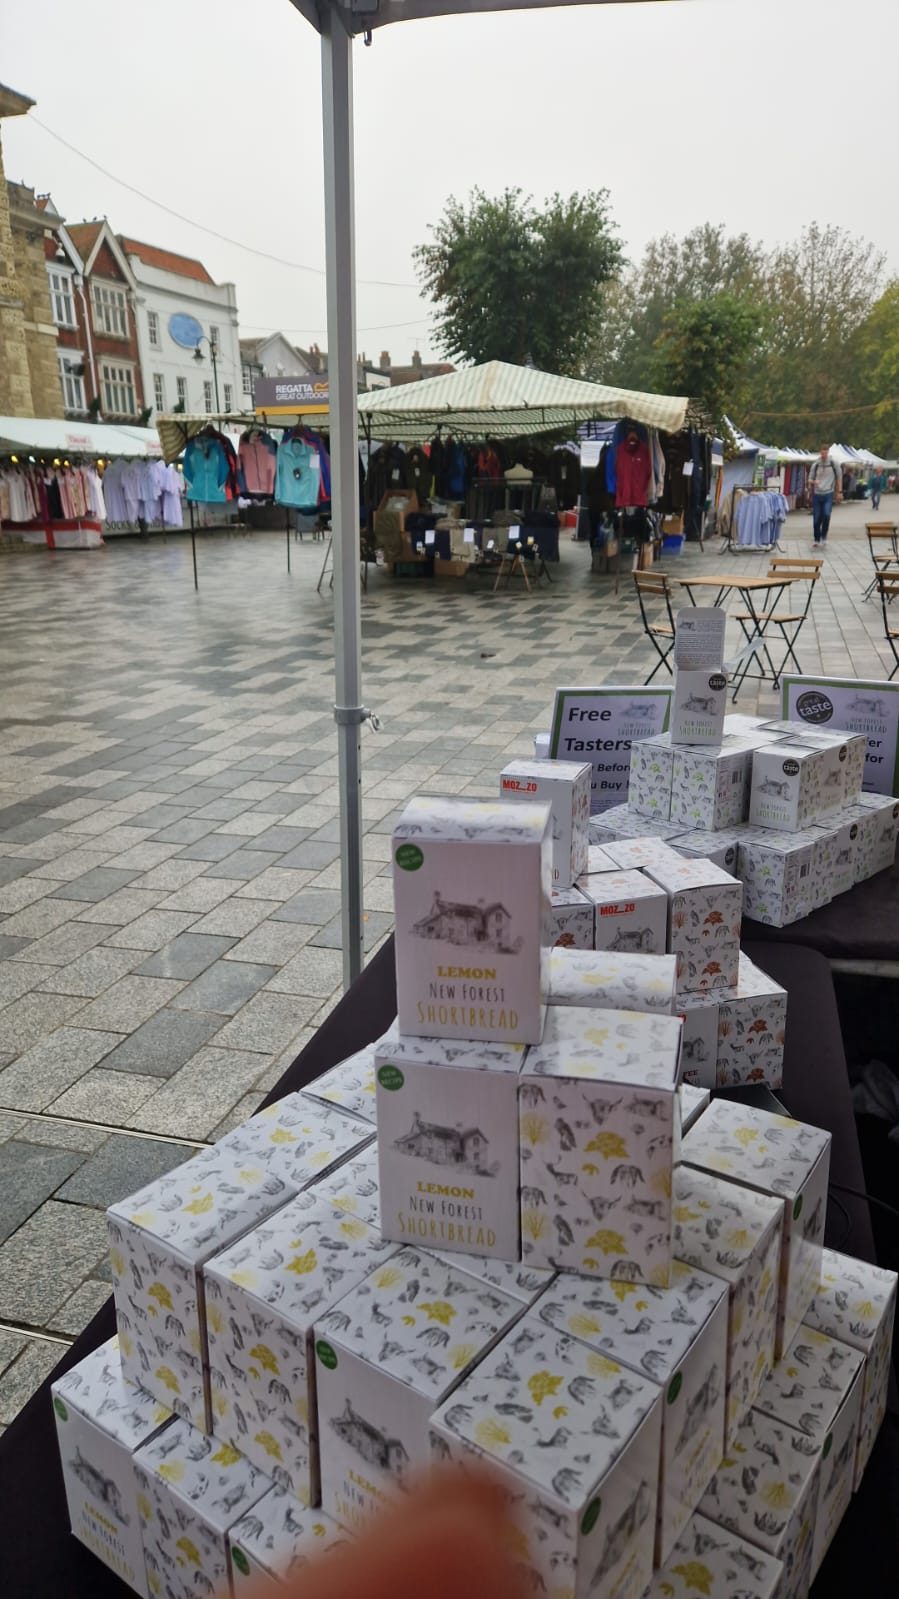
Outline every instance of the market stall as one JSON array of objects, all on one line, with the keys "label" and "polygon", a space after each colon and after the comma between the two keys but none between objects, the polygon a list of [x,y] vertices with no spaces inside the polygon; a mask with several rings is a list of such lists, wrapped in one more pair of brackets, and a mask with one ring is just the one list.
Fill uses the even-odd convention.
[{"label": "market stall", "polygon": [[55,549],[98,547],[111,532],[147,531],[152,525],[181,527],[180,478],[164,465],[155,431],[135,426],[71,422],[66,420],[1,417],[0,422],[0,521],[3,531],[25,543],[40,544]]}]

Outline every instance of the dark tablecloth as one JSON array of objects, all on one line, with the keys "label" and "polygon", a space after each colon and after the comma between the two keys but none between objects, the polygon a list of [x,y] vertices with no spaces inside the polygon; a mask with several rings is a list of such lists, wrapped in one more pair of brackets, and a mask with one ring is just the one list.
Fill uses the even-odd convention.
[{"label": "dark tablecloth", "polygon": [[814,948],[829,959],[858,960],[890,959],[899,961],[899,863],[886,872],[879,873],[800,921],[784,928],[776,928],[744,918],[742,940],[770,943],[798,944]]}]

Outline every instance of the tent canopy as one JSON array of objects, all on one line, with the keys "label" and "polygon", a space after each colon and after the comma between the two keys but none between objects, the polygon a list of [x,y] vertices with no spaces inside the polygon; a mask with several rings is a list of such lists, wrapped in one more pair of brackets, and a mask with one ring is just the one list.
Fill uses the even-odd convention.
[{"label": "tent canopy", "polygon": [[180,413],[164,414],[157,417],[156,429],[164,460],[168,463],[175,461],[184,449],[189,440],[210,425],[219,426],[230,424],[244,429],[259,425],[253,411],[246,413],[234,413],[190,414]]},{"label": "tent canopy", "polygon": [[143,457],[160,455],[160,445],[155,430],[136,426],[93,423],[51,418],[35,419],[16,417],[0,417],[0,449],[58,457],[83,454],[101,458],[117,456]]},{"label": "tent canopy", "polygon": [[369,422],[373,435],[410,443],[427,441],[439,425],[456,436],[475,438],[512,438],[570,430],[576,424],[600,418],[629,418],[671,433],[684,427],[688,398],[646,394],[547,374],[535,369],[495,361],[400,387],[376,390],[359,396],[359,414]]},{"label": "tent canopy", "polygon": [[[544,8],[557,0],[331,0],[331,4],[339,11],[348,32],[356,34],[393,23],[447,15],[510,10],[526,10]],[[292,0],[295,7],[315,29],[321,31],[321,0]],[[564,4],[614,3],[614,0],[563,0]]]}]

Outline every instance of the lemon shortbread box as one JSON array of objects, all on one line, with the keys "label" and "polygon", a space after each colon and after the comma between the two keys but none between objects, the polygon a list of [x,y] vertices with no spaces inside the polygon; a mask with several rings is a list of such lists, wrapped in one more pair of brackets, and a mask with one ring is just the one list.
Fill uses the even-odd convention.
[{"label": "lemon shortbread box", "polygon": [[376,1058],[381,1227],[387,1239],[517,1261],[520,1255],[518,1191],[519,1169],[517,1102],[518,1078],[525,1055],[524,1046],[392,1035],[379,1043]]},{"label": "lemon shortbread box", "polygon": [[336,1108],[362,1120],[373,1123],[376,1115],[376,1102],[374,1068],[374,1044],[357,1052],[306,1086],[301,1092],[303,1096]]},{"label": "lemon shortbread box", "polygon": [[553,891],[551,895],[552,934],[551,946],[587,950],[593,949],[594,931],[594,907],[592,901],[577,887]]},{"label": "lemon shortbread box", "polygon": [[555,1275],[551,1270],[532,1267],[523,1262],[510,1262],[440,1251],[436,1253],[446,1264],[475,1278],[486,1285],[498,1288],[504,1293],[526,1305],[532,1305],[553,1280]]},{"label": "lemon shortbread box", "polygon": [[347,1215],[354,1216],[372,1226],[380,1226],[379,1181],[377,1147],[373,1142],[343,1164],[316,1181],[300,1197],[311,1206],[324,1198]]},{"label": "lemon shortbread box", "polygon": [[559,889],[569,888],[586,869],[592,774],[592,765],[560,760],[519,760],[509,762],[500,774],[500,797],[507,802],[549,803],[551,809],[552,827],[552,887]]},{"label": "lemon shortbread box", "polygon": [[551,940],[551,823],[549,805],[418,797],[407,805],[393,832],[393,848],[398,1028],[402,1035],[471,1039],[507,1043],[534,1043],[542,1036],[546,988],[546,962]]},{"label": "lemon shortbread box", "polygon": [[680,1131],[677,1092],[680,1068],[681,1023],[678,1018],[626,1011],[550,1005],[543,1045],[530,1049],[519,1083],[521,1168],[522,1255],[527,1264],[617,1279],[667,1285],[671,1260],[671,1178]]},{"label": "lemon shortbread box", "polygon": [[630,1286],[560,1276],[536,1305],[537,1316],[558,1331],[577,1336],[619,1364],[660,1385],[663,1397],[658,1512],[655,1536],[657,1561],[665,1561],[673,1544],[700,1499],[722,1455],[724,1441],[728,1314],[728,1290],[722,1280],[675,1260],[669,1289]]},{"label": "lemon shortbread box", "polygon": [[431,1418],[431,1444],[434,1457],[463,1465],[479,1457],[501,1481],[508,1494],[508,1509],[517,1534],[514,1547],[521,1566],[521,1591],[571,1599],[642,1599],[652,1574],[659,1457],[661,1400],[658,1388],[577,1339],[559,1334],[530,1314],[506,1336]]},{"label": "lemon shortbread box", "polygon": [[316,1322],[315,1335],[322,1507],[351,1531],[407,1484],[429,1460],[428,1425],[431,1415],[503,1332],[525,1312],[524,1303],[422,1251],[403,1248],[354,1288]]},{"label": "lemon shortbread box", "polygon": [[821,833],[813,826],[799,833],[776,832],[760,827],[747,828],[739,840],[736,873],[744,884],[743,910],[745,917],[775,926],[789,925],[810,913],[817,906],[817,878]]},{"label": "lemon shortbread box", "polygon": [[579,887],[594,906],[594,945],[595,949],[623,953],[664,954],[666,949],[667,900],[663,891],[640,870],[622,870],[582,878]]},{"label": "lemon shortbread box", "polygon": [[694,1168],[679,1166],[674,1174],[674,1249],[678,1259],[722,1279],[728,1284],[729,1302],[725,1441],[728,1448],[773,1365],[782,1233],[782,1204],[776,1198],[747,1189],[737,1192],[730,1183]]},{"label": "lemon shortbread box", "polygon": [[843,765],[846,759],[846,746],[823,747],[801,742],[781,741],[754,750],[749,813],[751,825],[795,833],[842,804],[844,788]]},{"label": "lemon shortbread box", "polygon": [[136,1452],[134,1463],[141,1527],[150,1593],[170,1599],[195,1599],[199,1593],[210,1599],[230,1592],[229,1529],[270,1490],[271,1481],[233,1448],[212,1436],[205,1436],[179,1417],[165,1432]]},{"label": "lemon shortbread box", "polygon": [[264,1109],[223,1137],[209,1154],[226,1153],[250,1166],[262,1165],[270,1172],[285,1179],[296,1193],[360,1149],[374,1137],[374,1127],[370,1121],[353,1116],[348,1109],[313,1099],[299,1090]]},{"label": "lemon shortbread box", "polygon": [[676,962],[674,956],[629,954],[606,951],[586,951],[557,949],[552,951],[550,959],[550,1003],[612,1009],[624,1009],[657,1014],[673,1014],[675,1006]]},{"label": "lemon shortbread box", "polygon": [[92,1352],[52,1385],[53,1405],[70,1524],[73,1535],[135,1591],[148,1599],[148,1594],[133,1464],[133,1453],[172,1421],[172,1411],[122,1375],[117,1337]]},{"label": "lemon shortbread box", "polygon": [[676,862],[652,863],[646,870],[648,876],[666,892],[668,904],[668,950],[677,956],[679,989],[685,992],[703,992],[734,986],[738,976],[740,930],[743,898],[742,883],[706,859],[680,858]]},{"label": "lemon shortbread box", "polygon": [[739,840],[743,829],[736,828],[717,830],[713,833],[701,831],[690,831],[679,834],[671,840],[669,849],[677,855],[707,859],[723,869],[736,876]]},{"label": "lemon shortbread box", "polygon": [[783,1238],[775,1356],[778,1360],[796,1333],[819,1284],[827,1200],[831,1136],[820,1129],[739,1103],[716,1099],[684,1138],[682,1149],[684,1163],[714,1172],[737,1184],[768,1193],[780,1199],[783,1209]]},{"label": "lemon shortbread box", "polygon": [[283,1489],[275,1485],[229,1531],[229,1540],[233,1592],[236,1599],[258,1599],[258,1595],[291,1583],[305,1563],[326,1551],[347,1543],[346,1533],[319,1509],[307,1509]]},{"label": "lemon shortbread box", "polygon": [[610,841],[646,838],[664,841],[676,836],[680,827],[660,818],[640,815],[628,805],[620,804],[592,817],[590,823],[590,842],[606,849]]},{"label": "lemon shortbread box", "polygon": [[854,1486],[858,1487],[886,1412],[890,1373],[890,1362],[897,1295],[897,1274],[824,1248],[820,1283],[805,1317],[805,1324],[862,1352],[865,1364]]},{"label": "lemon shortbread box", "polygon": [[632,744],[628,790],[628,807],[639,816],[669,821],[674,755],[670,734],[664,733]]},{"label": "lemon shortbread box", "polygon": [[667,1561],[655,1575],[646,1599],[696,1599],[697,1594],[714,1599],[780,1599],[784,1569],[781,1562],[696,1512],[686,1525],[675,1544]]},{"label": "lemon shortbread box", "polygon": [[231,1248],[214,1257],[204,1269],[212,1408],[215,1431],[305,1504],[316,1503],[318,1495],[318,1454],[311,1325],[323,1308],[337,1300],[394,1248],[375,1229],[322,1201],[311,1210],[298,1203],[289,1204]]}]

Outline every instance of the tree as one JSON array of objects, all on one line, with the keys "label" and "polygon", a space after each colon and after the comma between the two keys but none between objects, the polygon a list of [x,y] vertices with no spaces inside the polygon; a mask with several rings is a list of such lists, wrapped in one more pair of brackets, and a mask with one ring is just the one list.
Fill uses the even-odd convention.
[{"label": "tree", "polygon": [[475,188],[466,205],[451,197],[439,222],[430,229],[434,241],[416,247],[414,258],[419,280],[436,305],[435,326],[437,341],[447,356],[479,363],[493,359],[523,364],[530,359],[537,367],[567,375],[581,375],[601,309],[599,292],[620,270],[622,252],[609,211],[607,190],[566,197],[554,193],[541,210],[519,188],[511,188],[495,199]]},{"label": "tree", "polygon": [[869,315],[858,330],[854,344],[860,379],[861,403],[873,406],[864,414],[864,426],[853,428],[853,437],[863,437],[868,447],[885,458],[895,458],[899,452],[899,279],[893,279],[873,306]]},{"label": "tree", "polygon": [[742,410],[746,403],[749,358],[757,346],[761,327],[761,316],[752,306],[730,294],[720,293],[697,301],[681,300],[670,309],[656,346],[655,385],[664,392],[684,394],[700,402],[711,419],[718,422],[724,414]]}]

